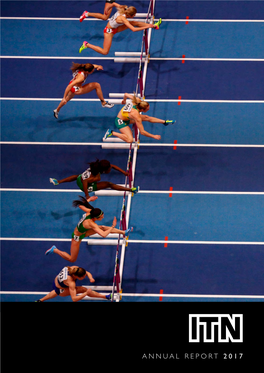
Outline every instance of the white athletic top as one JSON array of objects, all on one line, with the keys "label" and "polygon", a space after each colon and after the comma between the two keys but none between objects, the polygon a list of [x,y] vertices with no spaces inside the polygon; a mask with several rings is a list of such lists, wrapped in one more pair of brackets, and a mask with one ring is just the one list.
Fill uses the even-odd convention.
[{"label": "white athletic top", "polygon": [[[109,21],[108,19],[111,28],[115,29],[120,26],[124,24],[125,23],[117,23],[116,20],[117,17],[120,16],[119,12],[116,12],[110,19],[109,17]],[[126,15],[125,14],[121,15],[126,18]]]},{"label": "white athletic top", "polygon": [[91,175],[91,171],[89,167],[88,169],[83,172],[82,175],[82,180],[88,179]]}]

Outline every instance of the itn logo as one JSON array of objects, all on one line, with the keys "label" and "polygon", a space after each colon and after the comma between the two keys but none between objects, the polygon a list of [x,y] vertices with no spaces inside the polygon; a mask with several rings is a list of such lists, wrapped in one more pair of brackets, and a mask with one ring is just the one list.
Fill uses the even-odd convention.
[{"label": "itn logo", "polygon": [[189,342],[194,343],[198,343],[202,342],[206,343],[223,342],[230,342],[234,343],[243,342],[243,314],[233,314],[232,316],[228,314],[189,314]]}]

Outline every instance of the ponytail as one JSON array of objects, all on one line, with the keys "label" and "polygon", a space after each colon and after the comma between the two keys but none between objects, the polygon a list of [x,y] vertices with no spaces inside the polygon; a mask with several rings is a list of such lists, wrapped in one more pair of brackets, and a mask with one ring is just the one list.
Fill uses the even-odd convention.
[{"label": "ponytail", "polygon": [[80,198],[80,200],[74,200],[72,204],[73,204],[74,207],[84,206],[89,209],[91,210],[90,215],[93,218],[99,218],[103,213],[103,211],[102,210],[98,208],[94,208],[93,206],[89,204],[85,198],[81,196],[79,196]]},{"label": "ponytail", "polygon": [[137,98],[135,93],[134,92],[134,96],[132,100],[133,105],[135,105],[139,111],[140,111],[147,108],[149,105],[149,103],[145,101],[141,101],[141,100],[138,96]]}]

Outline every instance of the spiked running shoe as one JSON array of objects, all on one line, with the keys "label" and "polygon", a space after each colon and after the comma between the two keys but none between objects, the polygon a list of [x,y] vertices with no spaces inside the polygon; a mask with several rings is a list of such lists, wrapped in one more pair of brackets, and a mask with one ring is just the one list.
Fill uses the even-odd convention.
[{"label": "spiked running shoe", "polygon": [[133,231],[133,227],[131,227],[126,230],[125,231],[125,236],[126,236],[131,232]]},{"label": "spiked running shoe", "polygon": [[59,185],[58,181],[56,180],[58,179],[52,178],[49,179],[50,183],[52,183],[54,185]]},{"label": "spiked running shoe", "polygon": [[114,104],[111,104],[107,102],[103,105],[102,103],[102,107],[105,108],[110,108],[110,109],[114,107]]},{"label": "spiked running shoe", "polygon": [[108,129],[105,134],[103,140],[105,140],[110,137],[112,136],[112,130]]},{"label": "spiked running shoe", "polygon": [[54,251],[55,248],[56,250],[56,246],[54,245],[44,253],[46,254],[44,255],[48,255],[53,253]]},{"label": "spiked running shoe", "polygon": [[85,49],[89,47],[87,47],[88,42],[86,41],[85,40],[79,50],[79,54],[80,53]]},{"label": "spiked running shoe", "polygon": [[166,120],[164,124],[164,126],[171,125],[177,122],[175,121],[177,120]]},{"label": "spiked running shoe", "polygon": [[137,194],[140,188],[139,186],[135,187],[132,187],[131,190],[132,193]]},{"label": "spiked running shoe", "polygon": [[157,29],[158,31],[160,24],[161,26],[162,21],[161,17],[158,22],[154,24],[156,30]]},{"label": "spiked running shoe", "polygon": [[86,18],[89,16],[89,12],[85,11],[84,11],[82,15],[80,17],[80,22],[81,22]]}]

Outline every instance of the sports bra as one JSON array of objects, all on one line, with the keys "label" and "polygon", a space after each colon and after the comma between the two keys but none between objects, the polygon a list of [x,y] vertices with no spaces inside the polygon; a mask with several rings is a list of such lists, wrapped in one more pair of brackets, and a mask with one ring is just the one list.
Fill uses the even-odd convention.
[{"label": "sports bra", "polygon": [[[110,18],[109,19],[109,24],[111,28],[115,29],[124,24],[125,23],[117,23],[116,20],[117,17],[120,16],[119,12],[117,12]],[[126,19],[126,15],[125,14],[121,15],[124,16]]]},{"label": "sports bra", "polygon": [[86,213],[85,213],[78,223],[77,226],[77,228],[80,233],[84,233],[88,231],[90,229],[92,228],[85,228],[83,225],[83,223],[85,220],[92,219],[92,217],[90,215],[86,216]]},{"label": "sports bra", "polygon": [[83,84],[85,82],[88,76],[88,72],[86,71],[81,70],[77,70],[73,73],[73,77],[72,81],[76,78],[78,74],[82,74],[84,78]]}]

